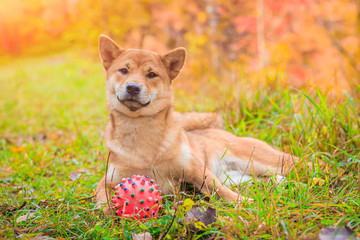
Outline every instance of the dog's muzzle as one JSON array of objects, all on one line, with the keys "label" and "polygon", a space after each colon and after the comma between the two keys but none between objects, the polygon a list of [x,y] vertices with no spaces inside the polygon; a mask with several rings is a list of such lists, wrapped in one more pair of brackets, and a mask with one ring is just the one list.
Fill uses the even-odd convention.
[{"label": "dog's muzzle", "polygon": [[117,96],[118,101],[122,104],[126,106],[130,111],[135,111],[143,107],[144,107],[148,106],[151,102],[151,100],[145,103],[141,103],[138,99],[133,97],[130,94],[129,97],[122,99],[119,98],[119,96]]}]

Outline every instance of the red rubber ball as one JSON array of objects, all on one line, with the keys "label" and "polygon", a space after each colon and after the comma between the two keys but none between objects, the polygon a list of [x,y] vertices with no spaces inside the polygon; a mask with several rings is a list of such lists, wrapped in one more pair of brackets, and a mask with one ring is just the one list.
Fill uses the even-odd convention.
[{"label": "red rubber ball", "polygon": [[114,205],[115,214],[119,216],[128,217],[138,219],[145,220],[156,217],[158,210],[163,208],[161,204],[162,199],[158,184],[154,184],[154,181],[146,176],[138,176],[134,175],[130,178],[126,178],[122,179],[122,183],[115,187],[115,193],[112,198],[112,201]]}]

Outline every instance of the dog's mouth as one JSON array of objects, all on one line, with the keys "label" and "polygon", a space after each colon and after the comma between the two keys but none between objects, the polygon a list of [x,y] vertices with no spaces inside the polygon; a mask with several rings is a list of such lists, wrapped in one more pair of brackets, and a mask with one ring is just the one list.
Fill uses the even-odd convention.
[{"label": "dog's mouth", "polygon": [[117,100],[124,105],[131,111],[135,111],[143,107],[145,107],[149,105],[151,101],[151,100],[145,103],[141,103],[141,102],[135,99],[131,98],[121,100],[117,95]]}]

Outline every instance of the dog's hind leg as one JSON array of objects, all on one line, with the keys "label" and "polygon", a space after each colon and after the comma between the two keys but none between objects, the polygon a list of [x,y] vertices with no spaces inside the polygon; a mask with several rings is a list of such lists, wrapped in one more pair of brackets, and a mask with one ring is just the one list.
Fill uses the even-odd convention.
[{"label": "dog's hind leg", "polygon": [[239,159],[249,161],[249,166],[245,172],[250,175],[254,174],[257,176],[266,176],[277,175],[286,176],[291,169],[295,166],[295,163],[299,161],[298,157],[285,153],[275,149],[266,143],[260,140],[252,138],[246,137],[239,137],[235,142],[231,144],[229,150],[233,156]]}]

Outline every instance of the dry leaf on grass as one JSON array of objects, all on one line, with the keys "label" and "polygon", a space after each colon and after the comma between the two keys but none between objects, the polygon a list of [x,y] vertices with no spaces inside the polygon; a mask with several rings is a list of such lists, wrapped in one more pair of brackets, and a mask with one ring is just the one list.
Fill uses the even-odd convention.
[{"label": "dry leaf on grass", "polygon": [[193,206],[192,206],[191,210],[187,211],[185,215],[186,222],[191,223],[189,226],[192,231],[196,231],[200,230],[205,226],[207,226],[212,223],[216,222],[217,217],[216,216],[216,209],[209,206],[205,212],[205,214],[199,206],[195,205]]},{"label": "dry leaf on grass", "polygon": [[30,219],[35,217],[35,214],[32,212],[28,212],[30,213],[27,213],[17,218],[16,222],[18,223],[29,220]]},{"label": "dry leaf on grass", "polygon": [[319,239],[322,240],[355,240],[359,239],[353,231],[347,227],[340,227],[342,228],[336,227],[327,227],[320,230],[322,231],[319,234]]},{"label": "dry leaf on grass", "polygon": [[42,231],[41,233],[37,234],[33,239],[34,240],[55,240],[57,239],[49,236],[43,235]]},{"label": "dry leaf on grass", "polygon": [[23,146],[13,146],[15,147],[11,147],[10,150],[11,152],[15,153],[24,151],[27,149]]},{"label": "dry leaf on grass", "polygon": [[153,239],[150,233],[149,232],[145,232],[145,233],[138,234],[132,233],[132,239],[135,240],[151,240]]},{"label": "dry leaf on grass", "polygon": [[69,177],[71,181],[74,181],[82,175],[77,173],[78,172],[73,171],[70,175]]},{"label": "dry leaf on grass", "polygon": [[39,236],[41,237],[37,237],[32,240],[56,240],[56,238],[54,238],[47,236]]}]

